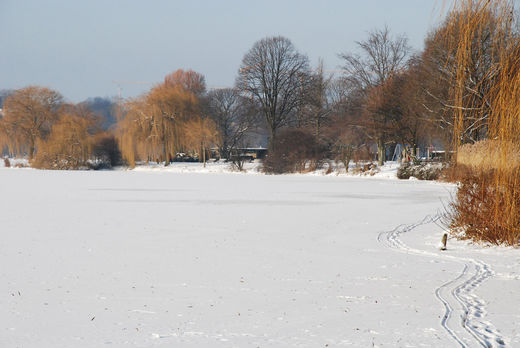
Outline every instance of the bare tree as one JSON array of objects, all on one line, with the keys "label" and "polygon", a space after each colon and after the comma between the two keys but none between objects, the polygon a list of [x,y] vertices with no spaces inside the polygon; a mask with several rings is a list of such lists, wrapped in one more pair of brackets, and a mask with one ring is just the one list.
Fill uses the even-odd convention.
[{"label": "bare tree", "polygon": [[330,118],[333,112],[334,94],[335,91],[332,90],[333,80],[332,76],[325,73],[322,60],[320,62],[317,69],[311,74],[309,84],[304,96],[303,105],[305,115],[304,117],[308,126],[311,127],[316,138],[320,140],[320,133],[322,128]]},{"label": "bare tree", "polygon": [[339,55],[345,62],[343,68],[346,72],[346,78],[356,83],[361,87],[366,89],[380,85],[397,72],[404,69],[410,49],[407,38],[403,36],[392,37],[389,28],[385,26],[383,29],[375,30],[369,33],[367,40],[356,43],[361,50],[363,54],[343,53]]},{"label": "bare tree", "polygon": [[[342,78],[337,78],[329,81],[328,96],[332,114],[323,128],[323,135],[330,147],[330,155],[338,162],[342,162],[347,172],[352,159],[360,160],[368,159],[367,133],[360,120],[363,112],[364,96],[362,91],[354,84],[349,81]],[[362,154],[367,156],[360,156]]]},{"label": "bare tree", "polygon": [[442,135],[430,120],[431,119],[430,112],[424,106],[426,103],[424,89],[424,75],[422,71],[420,58],[416,56],[410,59],[407,70],[391,79],[390,85],[388,90],[389,98],[395,102],[398,106],[397,111],[391,121],[394,137],[400,144],[408,144],[410,148],[405,148],[406,151],[411,150],[408,156],[416,160],[417,148],[420,144],[427,145],[432,144],[432,140],[442,140]]},{"label": "bare tree", "polygon": [[219,152],[221,157],[228,159],[230,158],[230,152],[240,146],[247,133],[255,129],[257,121],[256,115],[250,104],[249,100],[241,95],[238,90],[230,88],[213,90],[208,94],[209,104],[209,112],[210,116],[215,122],[220,133]]},{"label": "bare tree", "polygon": [[261,111],[264,116],[270,132],[269,147],[270,151],[274,150],[276,134],[279,128],[287,124],[291,116],[300,104],[302,94],[309,75],[309,67],[308,58],[297,51],[289,39],[280,36],[276,37],[268,37],[256,42],[243,58],[236,84],[237,88],[245,94],[255,99],[260,105]]},{"label": "bare tree", "polygon": [[[367,40],[357,43],[363,54],[344,53],[339,55],[345,62],[343,67],[346,72],[346,78],[353,84],[358,86],[367,96],[371,93],[374,94],[371,90],[379,87],[397,73],[401,71],[405,68],[410,49],[407,38],[403,36],[392,37],[388,27],[370,32]],[[377,125],[369,134],[377,144],[379,165],[383,164],[385,160],[385,132],[383,131],[390,119],[388,114],[380,113],[375,114],[367,113],[369,119],[369,126]]]}]

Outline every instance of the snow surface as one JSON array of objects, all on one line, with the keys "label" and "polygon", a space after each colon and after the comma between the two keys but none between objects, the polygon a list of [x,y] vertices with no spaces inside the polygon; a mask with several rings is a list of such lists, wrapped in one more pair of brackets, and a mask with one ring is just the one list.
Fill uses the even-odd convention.
[{"label": "snow surface", "polygon": [[227,173],[182,173],[175,169],[145,168],[129,171],[41,171],[29,169],[0,168],[0,309],[0,347],[98,347],[103,345],[145,347],[157,346],[176,347],[437,347],[520,346],[520,253],[519,249],[475,246],[449,239],[447,252],[437,248],[444,231],[436,216],[453,192],[453,186],[431,182],[390,180],[370,177],[303,175],[234,175]]}]

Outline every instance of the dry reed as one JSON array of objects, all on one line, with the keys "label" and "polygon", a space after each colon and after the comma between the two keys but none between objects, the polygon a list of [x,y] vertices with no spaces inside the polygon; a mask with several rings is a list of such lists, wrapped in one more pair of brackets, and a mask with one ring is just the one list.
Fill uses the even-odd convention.
[{"label": "dry reed", "polygon": [[[504,170],[511,171],[520,166],[520,143],[508,142],[510,143],[502,143],[496,140],[485,140],[472,144],[466,144],[459,148],[456,159],[457,164],[467,166],[477,171],[482,171],[487,172],[493,170]],[[507,160],[504,162],[504,156]]]}]

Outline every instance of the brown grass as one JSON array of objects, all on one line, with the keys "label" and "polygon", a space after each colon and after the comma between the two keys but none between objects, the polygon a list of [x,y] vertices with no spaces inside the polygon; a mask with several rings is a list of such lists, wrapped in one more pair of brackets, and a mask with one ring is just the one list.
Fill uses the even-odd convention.
[{"label": "brown grass", "polygon": [[[459,166],[459,172],[464,173],[463,177],[459,183],[459,187],[454,201],[450,204],[448,224],[453,232],[459,237],[476,241],[482,241],[494,244],[519,245],[520,240],[520,180],[512,181],[506,186],[496,186],[496,171],[490,171],[486,172],[482,171],[478,172],[463,166]],[[513,172],[518,178],[520,175],[520,167]]]},{"label": "brown grass", "polygon": [[[472,144],[467,144],[460,147],[456,157],[457,164],[467,166],[478,171],[486,171],[502,169],[503,170],[511,171],[520,166],[520,143],[515,143],[511,142],[507,143],[501,143],[495,140],[485,140]],[[504,151],[506,160],[504,163]]]}]

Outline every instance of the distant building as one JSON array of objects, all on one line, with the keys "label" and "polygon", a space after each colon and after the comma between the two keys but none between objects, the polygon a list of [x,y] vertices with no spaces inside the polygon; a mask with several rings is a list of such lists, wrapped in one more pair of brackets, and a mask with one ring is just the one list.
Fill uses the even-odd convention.
[{"label": "distant building", "polygon": [[251,159],[262,159],[266,156],[267,152],[267,148],[257,147],[255,148],[238,148],[237,151],[238,151],[240,156],[245,157],[247,157]]}]

